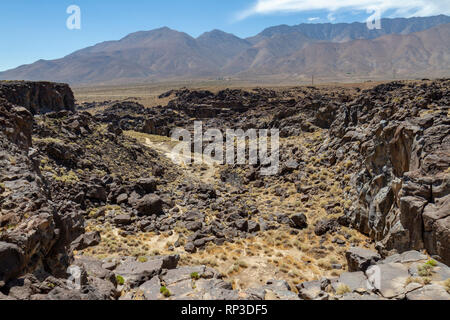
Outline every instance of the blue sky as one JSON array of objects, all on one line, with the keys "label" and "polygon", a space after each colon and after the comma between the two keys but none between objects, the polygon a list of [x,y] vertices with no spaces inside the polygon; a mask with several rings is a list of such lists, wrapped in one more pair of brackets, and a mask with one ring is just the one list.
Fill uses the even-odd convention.
[{"label": "blue sky", "polygon": [[[165,26],[187,33],[195,37],[206,31],[218,29],[244,37],[255,35],[267,27],[282,24],[294,25],[299,23],[340,22],[364,21],[371,14],[366,11],[372,4],[381,2],[387,15],[407,16],[412,14],[408,3],[418,3],[415,13],[422,15],[430,15],[438,13],[450,13],[449,0],[378,0],[204,0],[130,0],[126,1],[112,0],[22,0],[0,1],[0,70],[5,70],[42,59],[53,59],[62,57],[76,50],[107,40],[117,40],[132,32],[143,30],[149,30]],[[81,9],[81,30],[70,30],[66,28],[66,21],[69,16],[65,10],[71,5],[78,5]]]}]

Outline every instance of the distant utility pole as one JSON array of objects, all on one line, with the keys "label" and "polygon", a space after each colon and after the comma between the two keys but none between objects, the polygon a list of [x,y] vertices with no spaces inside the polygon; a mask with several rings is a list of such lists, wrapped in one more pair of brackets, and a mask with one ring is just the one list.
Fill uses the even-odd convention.
[{"label": "distant utility pole", "polygon": [[314,75],[312,75],[312,86],[314,86]]}]

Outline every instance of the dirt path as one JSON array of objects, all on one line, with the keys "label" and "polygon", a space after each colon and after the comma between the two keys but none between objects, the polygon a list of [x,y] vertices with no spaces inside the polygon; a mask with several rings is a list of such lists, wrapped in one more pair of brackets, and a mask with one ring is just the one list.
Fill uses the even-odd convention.
[{"label": "dirt path", "polygon": [[197,165],[193,162],[194,157],[201,157],[201,155],[195,154],[191,154],[187,155],[182,153],[175,152],[172,144],[164,142],[153,142],[150,138],[146,138],[145,145],[149,147],[162,154],[169,159],[175,164],[180,166],[182,168],[188,173],[204,183],[214,183],[216,178],[215,177],[217,172],[218,162],[210,157],[203,155],[203,160],[201,165]]}]

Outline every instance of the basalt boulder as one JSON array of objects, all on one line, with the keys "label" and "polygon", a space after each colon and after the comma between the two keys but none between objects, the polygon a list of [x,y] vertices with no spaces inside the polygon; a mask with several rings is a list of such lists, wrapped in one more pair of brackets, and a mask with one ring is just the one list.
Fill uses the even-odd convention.
[{"label": "basalt boulder", "polygon": [[154,194],[148,194],[143,197],[137,201],[135,207],[139,214],[148,216],[149,215],[161,215],[163,212],[163,203],[162,199],[158,196]]},{"label": "basalt boulder", "polygon": [[38,114],[64,110],[75,111],[74,95],[68,84],[45,82],[13,81],[0,81],[0,96],[11,103],[25,108],[35,115]]}]

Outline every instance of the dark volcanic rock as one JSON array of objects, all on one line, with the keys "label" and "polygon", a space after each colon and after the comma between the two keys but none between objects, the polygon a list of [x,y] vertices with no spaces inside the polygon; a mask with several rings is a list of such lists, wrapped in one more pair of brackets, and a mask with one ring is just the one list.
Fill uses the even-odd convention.
[{"label": "dark volcanic rock", "polygon": [[113,218],[113,223],[117,225],[129,225],[131,222],[131,216],[129,215],[118,215]]},{"label": "dark volcanic rock", "polygon": [[86,196],[91,199],[105,202],[107,199],[107,195],[106,190],[103,186],[97,185],[95,185],[90,187],[89,188],[86,195]]},{"label": "dark volcanic rock", "polygon": [[255,221],[251,220],[249,220],[248,223],[248,232],[250,233],[257,232],[261,230],[261,227],[259,223]]},{"label": "dark volcanic rock", "polygon": [[95,246],[99,244],[101,240],[101,237],[100,232],[96,231],[97,232],[93,232],[87,233],[82,235],[72,242],[71,247],[72,250],[82,250],[89,247]]},{"label": "dark volcanic rock", "polygon": [[306,216],[303,214],[296,214],[292,216],[291,215],[291,219],[294,224],[295,228],[299,229],[303,229],[307,228],[308,225]]},{"label": "dark volcanic rock", "polygon": [[151,193],[156,191],[157,187],[157,183],[156,179],[152,178],[144,178],[137,181],[136,186],[141,189],[146,193]]},{"label": "dark volcanic rock", "polygon": [[336,220],[332,219],[324,219],[317,222],[315,229],[314,230],[314,231],[316,235],[321,236],[331,231],[331,232],[337,230],[339,227],[339,225]]},{"label": "dark volcanic rock", "polygon": [[[1,147],[0,160],[0,180],[9,191],[7,195],[1,197],[2,214],[7,216],[9,221],[13,223],[9,228],[0,233],[0,241],[17,246],[20,250],[20,263],[11,263],[8,268],[15,268],[4,273],[18,275],[27,271],[31,272],[45,265],[47,270],[55,275],[63,275],[71,259],[71,254],[67,250],[70,243],[84,232],[82,212],[69,201],[60,201],[50,198],[50,190],[38,167],[35,159],[37,151],[31,148],[31,129],[33,122],[30,112],[21,107],[15,106],[0,97],[0,143]],[[8,82],[0,85],[3,96],[16,103],[24,104],[27,108],[44,107],[38,103],[49,103],[48,107],[54,106],[52,99],[58,100],[59,93],[49,91],[47,96],[42,92],[42,100],[37,99],[30,93],[37,89],[41,84]],[[13,261],[10,254],[5,261]],[[47,85],[51,88],[52,84]],[[64,103],[61,108],[65,107]]]},{"label": "dark volcanic rock", "polygon": [[196,248],[193,242],[189,242],[184,246],[184,250],[189,253],[194,253],[196,252]]},{"label": "dark volcanic rock", "polygon": [[[449,90],[449,79],[443,79],[434,81],[408,84],[397,82],[384,84],[363,92],[351,102],[339,109],[330,131],[331,143],[338,161],[348,159],[356,165],[351,183],[355,191],[354,204],[348,214],[352,226],[376,240],[387,252],[393,250],[400,252],[425,249],[446,263],[450,263],[450,235],[448,195],[450,191],[448,168],[450,164],[450,124],[448,120]],[[350,147],[358,142],[360,147],[354,150]]]},{"label": "dark volcanic rock", "polygon": [[138,200],[136,204],[136,209],[140,215],[152,215],[154,214],[159,215],[163,213],[162,205],[163,203],[160,197],[154,194],[149,194]]},{"label": "dark volcanic rock", "polygon": [[43,82],[13,81],[9,82],[4,81],[0,81],[0,96],[13,104],[26,108],[33,114],[39,114],[58,111],[66,110],[75,111],[74,97],[71,88],[66,84]]},{"label": "dark volcanic rock", "polygon": [[20,248],[16,245],[10,243],[0,242],[0,288],[7,282],[11,279],[18,276],[22,270],[24,266],[24,258],[23,253]]},{"label": "dark volcanic rock", "polygon": [[240,219],[236,221],[235,224],[236,229],[242,231],[247,231],[248,229],[248,220],[244,219]]}]

